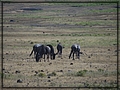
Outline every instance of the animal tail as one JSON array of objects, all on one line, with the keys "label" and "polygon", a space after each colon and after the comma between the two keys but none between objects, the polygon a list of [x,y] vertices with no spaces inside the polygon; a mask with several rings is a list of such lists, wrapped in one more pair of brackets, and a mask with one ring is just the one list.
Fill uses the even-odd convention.
[{"label": "animal tail", "polygon": [[33,52],[33,50],[32,50],[29,56],[31,56]]}]

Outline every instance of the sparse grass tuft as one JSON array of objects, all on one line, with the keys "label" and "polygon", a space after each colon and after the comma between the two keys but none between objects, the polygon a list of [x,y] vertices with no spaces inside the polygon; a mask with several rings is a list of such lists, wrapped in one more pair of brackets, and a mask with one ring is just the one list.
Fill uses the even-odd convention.
[{"label": "sparse grass tuft", "polygon": [[51,72],[53,73],[48,74],[48,76],[56,76],[57,75],[56,72]]},{"label": "sparse grass tuft", "polygon": [[99,72],[103,72],[105,70],[101,69],[98,69]]},{"label": "sparse grass tuft", "polygon": [[82,71],[78,71],[76,74],[76,76],[85,76],[85,75],[87,71],[88,70],[80,70]]},{"label": "sparse grass tuft", "polygon": [[41,78],[46,76],[47,75],[43,73],[39,73],[38,76],[41,77]]}]

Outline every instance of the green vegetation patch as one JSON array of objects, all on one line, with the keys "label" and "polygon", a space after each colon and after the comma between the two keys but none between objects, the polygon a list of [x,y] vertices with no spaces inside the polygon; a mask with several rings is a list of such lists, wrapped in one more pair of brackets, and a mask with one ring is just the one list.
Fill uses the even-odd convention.
[{"label": "green vegetation patch", "polygon": [[96,13],[106,13],[117,12],[117,8],[109,8],[109,9],[97,10],[92,10],[89,12]]},{"label": "green vegetation patch", "polygon": [[48,5],[64,5],[74,7],[79,7],[88,6],[92,6],[105,5],[109,5],[111,3],[80,3],[76,2],[78,3],[48,3]]},{"label": "green vegetation patch", "polygon": [[116,20],[92,20],[90,21],[86,21],[76,22],[73,24],[77,25],[88,26],[106,26],[111,25],[111,26],[115,24],[116,24]]},{"label": "green vegetation patch", "polygon": [[46,74],[44,73],[39,73],[38,76],[42,78],[46,76]]},{"label": "green vegetation patch", "polygon": [[86,70],[75,71],[67,72],[66,75],[69,76],[74,76],[87,77],[91,76],[92,77],[100,77],[101,76],[106,77],[113,76],[117,76],[117,71],[107,71],[102,69],[98,69],[98,71],[96,71],[88,70],[90,71]]},{"label": "green vegetation patch", "polygon": [[81,70],[77,72],[76,75],[77,76],[85,76],[85,75],[87,71],[88,70]]}]

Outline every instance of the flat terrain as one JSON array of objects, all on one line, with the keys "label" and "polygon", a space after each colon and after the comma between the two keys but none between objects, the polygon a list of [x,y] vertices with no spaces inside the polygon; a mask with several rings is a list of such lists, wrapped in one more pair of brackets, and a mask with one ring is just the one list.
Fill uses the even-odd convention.
[{"label": "flat terrain", "polygon": [[[3,9],[3,46],[3,74],[1,73],[3,76],[3,87],[116,87],[117,85],[117,12],[116,3],[5,3]],[[30,58],[29,55],[32,50],[33,45],[38,43],[45,44],[50,44],[54,46],[55,52],[57,52],[56,47],[58,39],[65,48],[63,50],[63,60],[57,56],[55,60],[51,60],[45,63],[43,59],[42,62],[36,62],[33,55]],[[80,57],[80,60],[76,59],[74,60],[68,58],[71,48],[70,48],[73,43],[78,43],[81,47],[81,52],[83,52]]]}]

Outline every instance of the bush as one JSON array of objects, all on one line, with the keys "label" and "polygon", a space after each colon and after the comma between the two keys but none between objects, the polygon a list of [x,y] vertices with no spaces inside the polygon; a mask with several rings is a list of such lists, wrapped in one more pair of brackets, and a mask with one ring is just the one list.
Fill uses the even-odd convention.
[{"label": "bush", "polygon": [[52,75],[54,76],[58,75],[54,72],[52,72]]},{"label": "bush", "polygon": [[99,72],[103,72],[105,70],[101,69],[98,69]]},{"label": "bush", "polygon": [[39,73],[38,76],[40,77],[44,77],[47,76],[43,73]]}]

